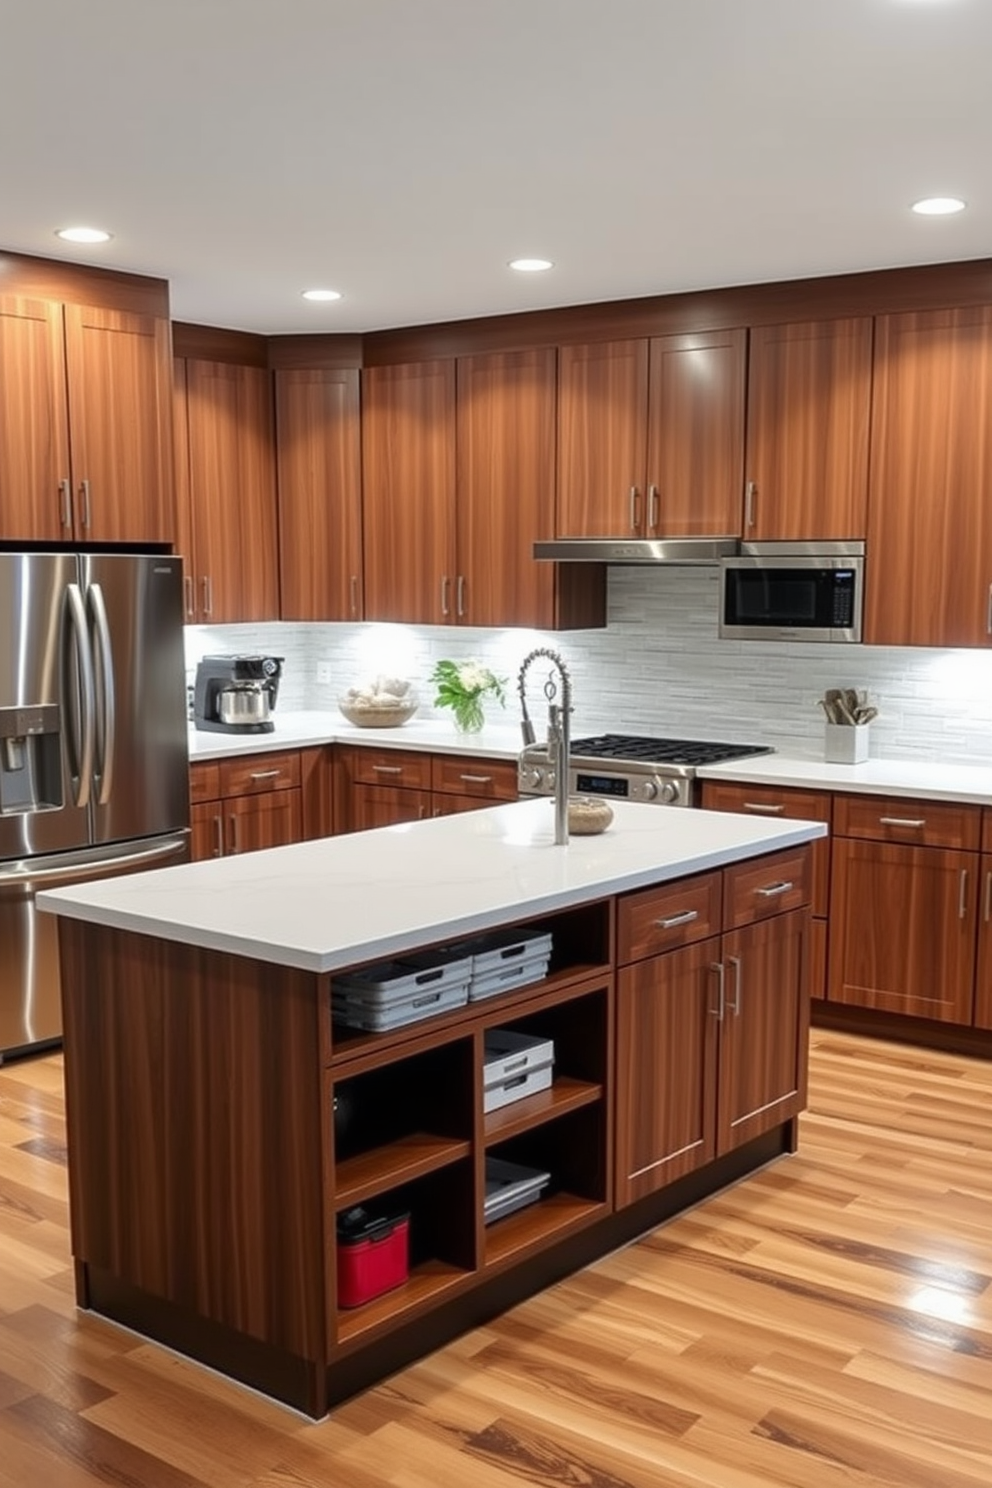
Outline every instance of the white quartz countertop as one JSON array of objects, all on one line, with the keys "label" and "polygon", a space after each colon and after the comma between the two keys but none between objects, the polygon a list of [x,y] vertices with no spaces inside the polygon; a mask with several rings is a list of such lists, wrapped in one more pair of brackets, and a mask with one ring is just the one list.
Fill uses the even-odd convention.
[{"label": "white quartz countertop", "polygon": [[858,765],[829,764],[819,760],[795,758],[774,753],[749,758],[723,765],[703,767],[698,771],[700,778],[841,792],[913,797],[992,806],[992,766],[891,759],[870,759]]},{"label": "white quartz countertop", "polygon": [[360,728],[351,724],[338,713],[316,711],[280,712],[278,708],[273,718],[274,730],[268,733],[240,735],[197,730],[191,723],[188,731],[190,763],[262,752],[318,746],[331,743],[349,743],[372,746],[515,760],[522,746],[522,736],[519,721],[488,724],[481,733],[468,736],[457,733],[452,721],[444,719],[413,719],[399,728]]},{"label": "white quartz countertop", "polygon": [[538,799],[226,858],[183,865],[43,892],[36,901],[41,909],[104,925],[318,972],[331,971],[566,908],[812,840],[826,833],[824,824],[680,810],[617,802],[613,824],[600,836],[573,837],[567,846],[554,845],[554,802]]}]

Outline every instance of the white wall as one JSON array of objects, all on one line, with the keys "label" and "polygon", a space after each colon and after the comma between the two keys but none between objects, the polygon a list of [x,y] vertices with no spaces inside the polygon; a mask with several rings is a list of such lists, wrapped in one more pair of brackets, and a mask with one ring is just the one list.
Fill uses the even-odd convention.
[{"label": "white wall", "polygon": [[[271,652],[286,657],[279,707],[334,709],[338,691],[381,670],[401,673],[418,685],[424,715],[435,712],[427,679],[436,659],[477,657],[511,680],[506,721],[517,720],[516,674],[527,651],[545,643],[561,652],[572,674],[575,706],[573,736],[610,729],[678,737],[714,738],[770,744],[785,752],[816,756],[822,753],[824,718],[815,701],[830,685],[866,688],[881,714],[872,727],[872,754],[992,763],[992,652],[720,641],[716,634],[719,573],[715,568],[650,570],[610,568],[607,629],[563,633],[371,624],[289,624],[186,627],[187,666],[192,670],[204,652]],[[530,672],[529,693],[532,717],[541,718],[540,668]],[[318,681],[318,667],[325,669],[330,680]]]}]

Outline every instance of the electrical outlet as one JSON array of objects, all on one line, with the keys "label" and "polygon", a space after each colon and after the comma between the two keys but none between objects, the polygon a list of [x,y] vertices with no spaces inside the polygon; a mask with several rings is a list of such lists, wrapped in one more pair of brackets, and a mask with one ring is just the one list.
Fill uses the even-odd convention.
[{"label": "electrical outlet", "polygon": [[329,662],[318,662],[316,670],[316,679],[318,683],[324,683],[329,684],[331,681],[331,668]]}]

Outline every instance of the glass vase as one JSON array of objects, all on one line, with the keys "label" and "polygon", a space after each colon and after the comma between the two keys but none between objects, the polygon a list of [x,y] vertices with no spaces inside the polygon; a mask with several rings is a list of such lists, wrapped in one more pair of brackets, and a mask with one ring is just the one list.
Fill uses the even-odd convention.
[{"label": "glass vase", "polygon": [[479,733],[483,728],[485,720],[484,708],[480,698],[474,697],[465,699],[454,706],[454,717],[456,730],[460,733],[467,734]]}]

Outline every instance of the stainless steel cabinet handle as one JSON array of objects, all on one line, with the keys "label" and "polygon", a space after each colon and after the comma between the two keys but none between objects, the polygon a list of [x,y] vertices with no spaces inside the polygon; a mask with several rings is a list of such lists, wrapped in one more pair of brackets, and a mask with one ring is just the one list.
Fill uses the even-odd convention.
[{"label": "stainless steel cabinet handle", "polygon": [[711,963],[710,970],[716,973],[717,979],[717,1005],[708,1007],[708,1012],[719,1020],[723,1022],[725,1010],[725,969],[722,963]]},{"label": "stainless steel cabinet handle", "polygon": [[201,580],[203,595],[203,612],[207,615],[212,615],[213,611],[212,592],[212,578],[208,575],[204,575]]},{"label": "stainless steel cabinet handle", "polygon": [[67,479],[59,480],[60,506],[60,515],[61,525],[67,529],[71,529],[72,521],[71,482]]},{"label": "stainless steel cabinet handle", "polygon": [[658,527],[659,510],[660,504],[658,487],[653,484],[648,487],[648,508],[647,525],[649,530],[654,531]]},{"label": "stainless steel cabinet handle", "polygon": [[350,595],[351,613],[356,616],[358,612],[358,582],[357,575],[350,575]]},{"label": "stainless steel cabinet handle", "polygon": [[80,482],[79,491],[81,499],[81,521],[83,528],[89,528],[91,524],[90,485],[89,480],[85,479]]},{"label": "stainless steel cabinet handle", "polygon": [[959,918],[964,919],[967,911],[967,893],[968,869],[962,869],[960,875],[959,904]]},{"label": "stainless steel cabinet handle", "polygon": [[637,485],[632,485],[629,489],[629,523],[631,531],[637,531],[638,526],[637,517],[637,506],[639,493]]},{"label": "stainless steel cabinet handle", "polygon": [[890,817],[879,817],[879,823],[883,825],[916,829],[921,829],[925,827],[926,823],[926,819],[902,819]]},{"label": "stainless steel cabinet handle", "polygon": [[190,575],[185,575],[184,579],[185,607],[186,617],[191,620],[194,616],[195,610],[195,601],[193,580]]},{"label": "stainless steel cabinet handle", "polygon": [[783,813],[785,809],[784,804],[769,804],[745,801],[743,803],[744,810],[756,813],[773,815]]},{"label": "stainless steel cabinet handle", "polygon": [[734,999],[732,1003],[727,1002],[727,1011],[732,1012],[735,1017],[739,1017],[741,1010],[741,958],[733,956],[728,956],[727,961],[734,971]]},{"label": "stainless steel cabinet handle", "polygon": [[214,817],[215,839],[215,844],[213,856],[217,858],[224,856],[223,828],[222,816],[218,815]]},{"label": "stainless steel cabinet handle", "polygon": [[239,843],[238,820],[237,815],[233,814],[229,817],[230,825],[230,850],[233,855],[239,852]]},{"label": "stainless steel cabinet handle", "polygon": [[450,614],[450,610],[448,597],[450,586],[450,578],[446,575],[441,576],[440,595],[440,605],[442,615],[447,616]]},{"label": "stainless steel cabinet handle", "polygon": [[458,617],[461,618],[465,616],[465,580],[463,575],[459,574],[457,577],[456,588],[456,612]]},{"label": "stainless steel cabinet handle", "polygon": [[699,912],[695,910],[688,910],[672,916],[656,920],[655,924],[657,928],[664,930],[693,922],[699,917]]},{"label": "stainless steel cabinet handle", "polygon": [[264,771],[256,771],[250,772],[249,778],[254,781],[277,778],[281,773],[281,769],[272,769]]},{"label": "stainless steel cabinet handle", "polygon": [[765,887],[761,887],[755,890],[756,894],[763,897],[776,897],[791,891],[794,887],[793,881],[781,881],[780,883]]},{"label": "stainless steel cabinet handle", "polygon": [[493,777],[490,775],[480,775],[474,774],[462,773],[458,776],[462,781],[472,784],[488,784],[492,782]]},{"label": "stainless steel cabinet handle", "polygon": [[987,872],[985,885],[984,908],[984,919],[987,924],[992,914],[992,872]]},{"label": "stainless steel cabinet handle", "polygon": [[744,522],[745,528],[750,528],[754,526],[755,518],[754,519],[755,499],[757,492],[756,482],[752,481],[747,481],[745,489],[745,511]]},{"label": "stainless steel cabinet handle", "polygon": [[992,583],[989,587],[987,606],[987,633],[992,634]]},{"label": "stainless steel cabinet handle", "polygon": [[376,764],[372,766],[374,773],[379,773],[393,775],[401,775],[403,772],[402,767],[390,766]]}]

